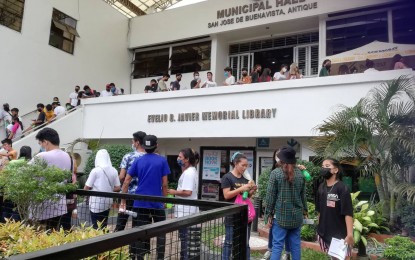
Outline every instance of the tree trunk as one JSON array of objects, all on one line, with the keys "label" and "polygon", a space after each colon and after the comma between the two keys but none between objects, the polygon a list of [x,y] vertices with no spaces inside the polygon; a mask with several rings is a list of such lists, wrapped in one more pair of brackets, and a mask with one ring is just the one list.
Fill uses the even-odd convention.
[{"label": "tree trunk", "polygon": [[389,199],[387,195],[385,194],[385,190],[382,178],[380,175],[381,174],[375,174],[375,182],[379,197],[380,201],[383,201],[382,214],[383,217],[388,218],[389,218]]},{"label": "tree trunk", "polygon": [[396,221],[395,206],[396,208],[396,197],[394,192],[392,191],[391,190],[390,200],[390,204],[389,202],[390,208],[389,225],[391,227],[395,227]]}]

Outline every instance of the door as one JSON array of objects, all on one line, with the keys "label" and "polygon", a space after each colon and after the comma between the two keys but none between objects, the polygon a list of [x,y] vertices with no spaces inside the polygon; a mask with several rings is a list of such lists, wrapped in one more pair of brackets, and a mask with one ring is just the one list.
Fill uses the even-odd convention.
[{"label": "door", "polygon": [[318,45],[313,44],[315,45],[307,45],[299,46],[294,48],[294,62],[297,63],[301,74],[306,77],[312,76],[316,76],[318,73],[319,64],[318,63]]},{"label": "door", "polygon": [[235,76],[236,81],[238,81],[241,77],[241,72],[242,68],[246,68],[249,73],[253,65],[253,60],[254,56],[253,53],[247,53],[245,54],[241,54],[229,56],[229,65],[232,69],[232,75]]}]

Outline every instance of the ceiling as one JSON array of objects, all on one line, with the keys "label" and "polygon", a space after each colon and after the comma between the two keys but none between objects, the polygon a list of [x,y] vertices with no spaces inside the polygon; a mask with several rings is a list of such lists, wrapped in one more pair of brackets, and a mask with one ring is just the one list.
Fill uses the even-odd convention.
[{"label": "ceiling", "polygon": [[140,15],[144,15],[148,14],[162,11],[179,2],[183,0],[102,0],[107,3],[129,18],[135,17]]}]

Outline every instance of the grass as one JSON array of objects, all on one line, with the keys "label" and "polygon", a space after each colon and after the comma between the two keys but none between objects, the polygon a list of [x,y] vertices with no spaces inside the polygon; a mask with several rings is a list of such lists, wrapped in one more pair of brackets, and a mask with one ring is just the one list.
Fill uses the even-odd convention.
[{"label": "grass", "polygon": [[[311,249],[302,249],[301,258],[303,260],[329,260],[329,257],[325,254],[316,251]],[[258,252],[251,252],[251,259],[261,259],[263,255],[262,253]]]}]

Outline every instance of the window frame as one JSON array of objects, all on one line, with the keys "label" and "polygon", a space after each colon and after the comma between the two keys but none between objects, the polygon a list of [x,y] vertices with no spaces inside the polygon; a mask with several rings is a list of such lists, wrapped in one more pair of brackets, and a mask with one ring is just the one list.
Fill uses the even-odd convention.
[{"label": "window frame", "polygon": [[[80,37],[78,31],[77,33],[76,26],[78,21],[62,12],[57,9],[53,8],[51,23],[50,33],[49,40],[49,45],[70,54],[74,55],[75,45],[75,41],[76,37]],[[69,50],[65,48],[65,42],[69,44],[70,48]],[[58,46],[54,45],[52,41],[58,39],[57,44]],[[67,21],[65,20],[70,19]]]},{"label": "window frame", "polygon": [[[0,25],[8,28],[15,31],[20,32],[22,31],[24,14],[25,4],[25,0],[15,0],[15,2],[19,2],[23,4],[22,5],[19,13],[15,13],[11,12],[11,6],[6,6],[6,3],[13,4],[16,8],[17,4],[15,3],[10,3],[10,1],[5,2],[4,7],[2,9],[0,5]],[[3,16],[7,18],[9,18],[11,17],[15,19],[17,18],[19,21],[17,26],[15,25],[16,21],[12,21],[10,24],[6,24],[6,22],[1,20],[5,18],[3,18]],[[5,14],[3,13],[8,13],[9,17]],[[13,11],[17,11],[15,10],[13,9]]]}]

